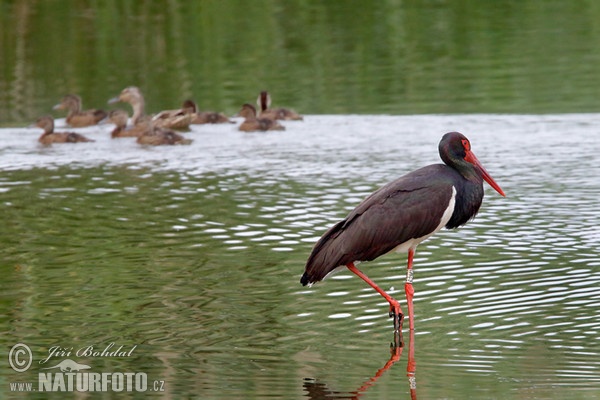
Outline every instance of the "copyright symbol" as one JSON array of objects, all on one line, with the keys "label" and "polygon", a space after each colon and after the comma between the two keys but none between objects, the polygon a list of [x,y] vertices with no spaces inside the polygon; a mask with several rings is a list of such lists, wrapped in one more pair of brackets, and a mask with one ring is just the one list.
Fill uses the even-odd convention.
[{"label": "copyright symbol", "polygon": [[23,372],[28,370],[32,363],[32,353],[30,348],[26,344],[20,343],[16,343],[10,350],[8,357],[9,364],[14,371],[19,372]]}]

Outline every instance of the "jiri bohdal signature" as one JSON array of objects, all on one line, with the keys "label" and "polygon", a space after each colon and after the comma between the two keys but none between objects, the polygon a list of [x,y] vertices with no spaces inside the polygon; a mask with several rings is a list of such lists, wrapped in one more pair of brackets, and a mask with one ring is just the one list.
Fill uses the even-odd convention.
[{"label": "jiri bohdal signature", "polygon": [[103,348],[93,345],[85,346],[74,350],[74,347],[51,346],[48,350],[49,355],[45,358],[39,361],[39,364],[44,364],[53,358],[62,357],[70,357],[74,356],[81,357],[130,357],[138,346],[136,345],[130,348],[126,346],[122,345],[117,346],[113,341]]}]

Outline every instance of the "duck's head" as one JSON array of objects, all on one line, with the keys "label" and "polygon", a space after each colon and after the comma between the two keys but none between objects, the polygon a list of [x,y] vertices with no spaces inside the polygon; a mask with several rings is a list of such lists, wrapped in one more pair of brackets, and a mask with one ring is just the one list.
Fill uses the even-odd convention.
[{"label": "duck's head", "polygon": [[196,104],[193,100],[189,99],[187,100],[185,100],[182,105],[182,109],[187,113],[196,113],[198,109]]},{"label": "duck's head", "polygon": [[250,104],[246,103],[245,105],[244,103],[241,109],[238,113],[237,116],[242,117],[247,119],[250,118],[256,118],[256,110],[254,106]]},{"label": "duck's head", "polygon": [[111,104],[119,102],[126,102],[131,104],[135,104],[143,102],[143,97],[139,88],[134,86],[130,86],[122,90],[119,95],[108,100],[108,103]]},{"label": "duck's head", "polygon": [[61,102],[52,107],[55,110],[62,110],[66,109],[78,111],[80,110],[82,101],[78,95],[72,94],[68,94],[62,98]]},{"label": "duck's head", "polygon": [[129,118],[128,114],[125,110],[117,109],[109,112],[107,119],[110,122],[114,124],[118,127],[124,127],[127,125],[128,119]]},{"label": "duck's head", "polygon": [[37,127],[43,129],[45,133],[49,133],[53,132],[54,128],[54,121],[53,117],[49,115],[39,117],[34,124],[30,125],[30,127]]}]

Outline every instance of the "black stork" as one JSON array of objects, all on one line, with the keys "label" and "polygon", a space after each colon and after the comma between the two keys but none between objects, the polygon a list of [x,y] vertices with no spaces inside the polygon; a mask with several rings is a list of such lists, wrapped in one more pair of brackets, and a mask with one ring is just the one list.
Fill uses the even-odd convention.
[{"label": "black stork", "polygon": [[346,267],[372,287],[390,303],[390,317],[394,317],[394,330],[400,329],[403,316],[398,302],[379,287],[354,265],[358,262],[370,261],[390,252],[408,252],[407,275],[405,284],[410,330],[414,330],[413,295],[413,258],[417,245],[444,227],[451,230],[465,224],[476,215],[481,205],[484,194],[483,179],[501,195],[506,195],[484,168],[472,152],[469,140],[458,131],[444,134],[439,144],[439,154],[444,163],[429,165],[409,173],[385,185],[370,195],[343,219],[328,230],[316,243],[307,261],[304,273],[299,281],[305,286],[322,280],[336,270]]}]

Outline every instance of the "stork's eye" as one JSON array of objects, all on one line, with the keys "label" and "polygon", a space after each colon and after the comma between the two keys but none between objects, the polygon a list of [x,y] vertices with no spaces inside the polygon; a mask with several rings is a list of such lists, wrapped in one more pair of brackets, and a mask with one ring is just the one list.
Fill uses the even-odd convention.
[{"label": "stork's eye", "polygon": [[463,147],[466,151],[470,151],[470,142],[466,139],[462,139],[461,142],[463,146]]}]

